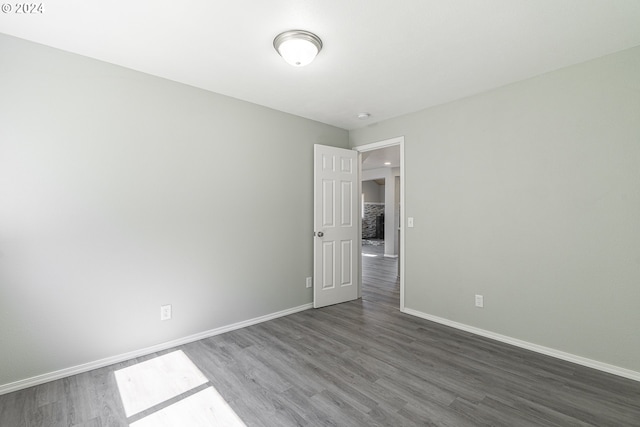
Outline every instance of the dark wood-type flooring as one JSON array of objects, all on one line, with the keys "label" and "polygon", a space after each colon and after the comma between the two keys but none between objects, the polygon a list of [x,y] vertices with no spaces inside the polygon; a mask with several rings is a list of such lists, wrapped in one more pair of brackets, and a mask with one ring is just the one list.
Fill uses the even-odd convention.
[{"label": "dark wood-type flooring", "polygon": [[[363,257],[364,283],[362,299],[321,309],[313,309],[179,347],[197,366],[247,426],[531,426],[640,426],[640,383],[551,358],[399,313],[399,286],[396,275],[396,260],[381,257],[381,247],[365,246],[363,250],[377,257]],[[127,426],[148,413],[126,419],[114,377],[114,371],[173,351],[169,350],[9,394],[0,397],[0,427],[42,426]],[[180,400],[183,395],[166,402],[165,406]],[[146,412],[162,409],[161,404]]]}]

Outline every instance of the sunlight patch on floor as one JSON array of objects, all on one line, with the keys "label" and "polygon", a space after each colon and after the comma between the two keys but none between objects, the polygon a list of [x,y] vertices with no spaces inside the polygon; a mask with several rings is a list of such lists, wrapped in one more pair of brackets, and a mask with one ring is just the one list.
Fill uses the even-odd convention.
[{"label": "sunlight patch on floor", "polygon": [[[204,427],[221,426],[237,427],[246,426],[220,394],[211,386],[192,394],[187,393],[210,382],[182,350],[178,350],[135,365],[124,368],[114,372],[122,402],[131,427],[152,427],[175,426]],[[142,411],[154,408],[143,417],[138,419]],[[171,399],[175,400],[173,404],[162,405]]]},{"label": "sunlight patch on floor", "polygon": [[377,257],[377,255],[373,254],[369,254],[363,253],[362,256],[367,257]]},{"label": "sunlight patch on floor", "polygon": [[214,388],[210,387],[165,408],[131,424],[130,427],[173,427],[178,426],[201,427],[242,427],[246,426]]},{"label": "sunlight patch on floor", "polygon": [[115,375],[123,404],[125,409],[126,416],[129,417],[179,395],[208,382],[208,380],[182,351],[177,351],[116,371]]}]

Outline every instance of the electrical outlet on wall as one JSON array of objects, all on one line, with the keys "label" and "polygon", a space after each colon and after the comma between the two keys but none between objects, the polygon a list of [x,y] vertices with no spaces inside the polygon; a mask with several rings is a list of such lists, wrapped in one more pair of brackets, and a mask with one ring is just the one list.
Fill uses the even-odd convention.
[{"label": "electrical outlet on wall", "polygon": [[483,296],[481,295],[475,295],[475,306],[479,308],[483,308],[484,304],[483,300]]},{"label": "electrical outlet on wall", "polygon": [[162,321],[166,320],[170,320],[172,316],[172,306],[170,305],[164,305],[160,307],[161,313],[161,319]]},{"label": "electrical outlet on wall", "polygon": [[312,281],[312,277],[307,277],[306,280],[306,288],[311,288],[313,283]]}]

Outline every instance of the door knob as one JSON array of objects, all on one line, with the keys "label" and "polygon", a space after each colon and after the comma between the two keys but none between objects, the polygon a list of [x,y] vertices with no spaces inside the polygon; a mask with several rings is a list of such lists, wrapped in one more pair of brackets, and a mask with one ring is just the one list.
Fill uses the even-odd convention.
[{"label": "door knob", "polygon": [[321,232],[317,232],[317,236],[319,237],[323,237],[324,235],[324,233],[320,231]]}]

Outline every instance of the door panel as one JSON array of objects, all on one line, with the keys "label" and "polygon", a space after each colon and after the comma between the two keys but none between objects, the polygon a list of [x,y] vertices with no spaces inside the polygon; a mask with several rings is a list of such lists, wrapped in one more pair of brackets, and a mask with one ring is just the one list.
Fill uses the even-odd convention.
[{"label": "door panel", "polygon": [[323,206],[322,210],[323,214],[322,227],[334,227],[335,221],[334,199],[335,191],[334,192],[335,182],[332,180],[322,180],[322,198],[321,202]]},{"label": "door panel", "polygon": [[355,279],[358,266],[357,235],[358,231],[357,218],[358,213],[357,204],[357,152],[328,146],[314,145],[314,152],[314,308],[349,301],[357,298],[357,285]]},{"label": "door panel", "polygon": [[335,275],[334,262],[335,252],[334,248],[335,246],[335,242],[322,242],[322,261],[323,265],[322,270],[323,271],[322,278],[322,286],[323,290],[336,288],[334,281]]},{"label": "door panel", "polygon": [[341,286],[352,285],[353,277],[353,266],[352,268],[353,261],[352,256],[352,251],[353,241],[342,241],[341,254],[342,254],[341,267]]},{"label": "door panel", "polygon": [[342,198],[341,203],[341,227],[352,227],[353,223],[353,216],[354,208],[352,204],[353,202],[353,183],[349,182],[341,181],[341,194]]}]

